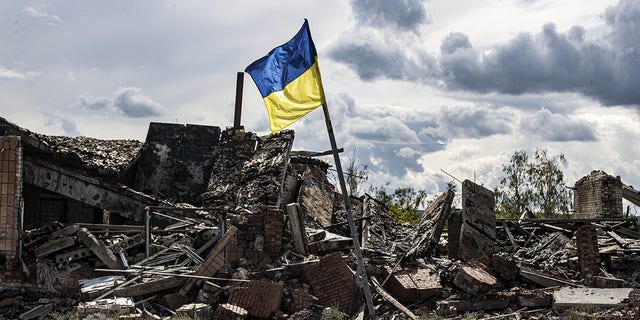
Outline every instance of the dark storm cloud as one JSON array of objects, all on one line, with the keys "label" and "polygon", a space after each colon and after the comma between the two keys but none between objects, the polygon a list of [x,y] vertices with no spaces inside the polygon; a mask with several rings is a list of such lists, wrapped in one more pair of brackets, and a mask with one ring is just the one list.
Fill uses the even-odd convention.
[{"label": "dark storm cloud", "polygon": [[440,65],[447,88],[485,93],[490,92],[513,94],[555,92],[578,92],[598,101],[604,105],[629,105],[640,104],[640,30],[640,1],[620,1],[617,6],[608,8],[603,17],[609,29],[607,36],[593,41],[586,41],[584,28],[575,25],[567,33],[558,32],[554,24],[550,23],[544,25],[541,32],[537,34],[522,33],[505,44],[497,46],[487,52],[480,52],[472,47],[466,36],[458,33],[451,34],[442,41]]},{"label": "dark storm cloud", "polygon": [[352,0],[352,8],[356,18],[359,23],[366,24],[380,28],[391,26],[410,31],[416,31],[420,25],[431,22],[425,10],[423,0],[398,0],[394,1],[384,0]]},{"label": "dark storm cloud", "polygon": [[[452,34],[443,40],[440,65],[447,88],[485,93],[494,92],[513,94],[555,92],[579,92],[607,105],[622,104],[629,104],[636,100],[640,102],[640,96],[637,90],[632,90],[628,83],[621,80],[621,61],[617,51],[583,40],[583,30],[579,27],[574,27],[567,33],[558,33],[554,25],[550,23],[544,26],[541,33],[534,35],[522,33],[504,45],[498,46],[486,52],[480,52],[461,40],[462,35]],[[629,78],[638,78],[640,75],[630,73]]]},{"label": "dark storm cloud", "polygon": [[597,141],[597,134],[594,129],[592,124],[586,121],[572,119],[563,115],[551,113],[549,110],[543,108],[534,114],[524,117],[520,123],[521,129],[527,134],[535,136],[546,141]]},{"label": "dark storm cloud", "polygon": [[430,22],[422,0],[412,0],[391,1],[383,0],[353,0],[351,4],[357,23],[354,28],[345,32],[341,38],[329,48],[329,54],[331,58],[347,65],[358,74],[360,78],[366,81],[386,78],[390,79],[428,82],[432,74],[437,71],[437,61],[416,43],[421,42],[418,36],[420,26]]},{"label": "dark storm cloud", "polygon": [[86,110],[108,114],[115,114],[133,118],[143,118],[147,117],[160,116],[167,112],[166,108],[143,93],[141,88],[129,87],[120,88],[113,93],[111,97],[81,97],[79,103],[80,107]]},{"label": "dark storm cloud", "polygon": [[437,67],[436,60],[421,49],[408,46],[402,41],[402,37],[394,36],[384,31],[367,28],[360,28],[337,42],[328,52],[331,58],[347,65],[356,72],[361,79],[367,81],[385,78],[399,80],[422,81],[426,82],[429,75],[434,72]]},{"label": "dark storm cloud", "polygon": [[513,115],[504,109],[496,109],[478,106],[472,106],[470,107],[455,107],[443,108],[438,115],[438,127],[437,131],[442,135],[451,138],[469,138],[478,139],[498,134],[508,134],[512,132],[511,123],[513,119]]},{"label": "dark storm cloud", "polygon": [[[575,26],[564,32],[558,31],[553,23],[546,23],[538,34],[521,33],[507,42],[485,50],[474,48],[469,38],[462,33],[451,33],[441,41],[439,58],[433,57],[423,49],[417,37],[382,30],[356,29],[347,37],[342,38],[330,49],[330,56],[335,60],[346,64],[364,80],[387,79],[414,81],[430,84],[439,83],[444,89],[483,93],[495,93],[517,95],[530,93],[567,92],[578,93],[591,98],[606,106],[621,105],[640,105],[640,26],[640,1],[622,0],[617,5],[607,9],[603,16],[608,33],[600,38],[587,40],[583,27]],[[356,12],[356,16],[367,14]],[[354,2],[354,11],[358,8]]]}]

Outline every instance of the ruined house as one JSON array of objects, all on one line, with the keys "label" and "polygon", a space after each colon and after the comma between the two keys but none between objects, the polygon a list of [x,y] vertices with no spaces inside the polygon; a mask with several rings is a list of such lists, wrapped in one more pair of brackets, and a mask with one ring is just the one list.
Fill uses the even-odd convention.
[{"label": "ruined house", "polygon": [[315,153],[291,151],[295,132],[287,131],[263,137],[240,129],[210,126],[151,123],[145,142],[47,136],[31,132],[0,118],[0,252],[4,260],[0,282],[0,318],[37,319],[56,311],[72,312],[81,319],[97,316],[143,319],[180,316],[202,319],[317,319],[321,317],[382,318],[459,317],[465,312],[495,318],[509,317],[557,319],[578,305],[596,306],[601,316],[632,317],[638,316],[640,241],[637,220],[623,215],[621,198],[637,204],[640,197],[636,190],[599,171],[575,183],[576,219],[514,220],[496,218],[492,191],[466,179],[462,184],[462,208],[453,208],[454,191],[448,189],[430,202],[417,226],[394,223],[385,205],[370,196],[349,196],[372,290],[376,316],[365,314],[362,286],[356,281],[353,245],[341,197],[327,178],[328,163],[308,156]]}]

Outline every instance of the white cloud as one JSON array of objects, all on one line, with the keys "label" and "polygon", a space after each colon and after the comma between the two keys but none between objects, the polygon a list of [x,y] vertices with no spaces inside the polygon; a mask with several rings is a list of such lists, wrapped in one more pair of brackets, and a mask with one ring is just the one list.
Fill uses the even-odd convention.
[{"label": "white cloud", "polygon": [[1,66],[0,67],[0,79],[11,80],[23,80],[28,79],[39,76],[41,74],[40,72],[30,71],[26,71],[22,72],[10,69],[5,68]]},{"label": "white cloud", "polygon": [[579,119],[574,119],[569,116],[551,113],[548,109],[543,108],[533,114],[524,116],[520,121],[520,125],[523,131],[529,134],[536,136],[545,141],[592,141],[597,140],[597,134],[593,127],[593,123]]},{"label": "white cloud", "polygon": [[42,19],[46,20],[50,26],[55,26],[62,22],[62,21],[57,15],[48,13],[36,8],[32,6],[24,7],[24,11],[30,15],[35,18]]},{"label": "white cloud", "polygon": [[84,96],[80,97],[78,104],[80,107],[86,110],[100,112],[104,114],[115,114],[126,117],[139,118],[143,118],[163,115],[167,110],[166,108],[143,93],[140,88],[130,87],[121,87],[114,92],[111,97],[100,97]]}]

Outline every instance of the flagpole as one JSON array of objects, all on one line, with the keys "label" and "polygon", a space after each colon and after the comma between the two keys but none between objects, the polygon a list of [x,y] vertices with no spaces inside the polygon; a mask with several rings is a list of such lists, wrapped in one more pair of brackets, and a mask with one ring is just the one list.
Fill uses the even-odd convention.
[{"label": "flagpole", "polygon": [[235,105],[234,120],[234,129],[237,130],[241,128],[241,118],[242,108],[243,88],[244,76],[244,72],[237,72],[236,95]]},{"label": "flagpole", "polygon": [[358,234],[355,224],[347,191],[346,184],[343,173],[340,159],[327,104],[323,103],[322,105],[330,141],[335,164],[346,211],[349,225],[354,246],[354,250],[357,258],[358,269],[356,273],[356,277],[360,276],[362,281],[365,298],[369,314],[370,317],[375,315],[375,312],[366,272],[364,265]]}]

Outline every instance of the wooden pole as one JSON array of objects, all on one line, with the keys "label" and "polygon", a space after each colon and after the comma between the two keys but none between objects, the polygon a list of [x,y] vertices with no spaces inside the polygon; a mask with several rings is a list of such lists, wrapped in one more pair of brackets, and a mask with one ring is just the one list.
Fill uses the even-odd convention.
[{"label": "wooden pole", "polygon": [[234,129],[238,129],[241,128],[241,116],[242,108],[243,88],[244,72],[237,72],[236,95],[235,103],[234,122]]},{"label": "wooden pole", "polygon": [[360,276],[362,283],[369,315],[371,317],[375,316],[375,312],[370,289],[365,268],[364,267],[363,259],[359,241],[359,237],[356,228],[347,191],[346,184],[342,169],[336,141],[332,126],[328,108],[325,102],[322,106],[330,141],[338,178],[340,185],[348,220],[354,246],[354,250],[357,258],[358,269],[356,274]]}]

